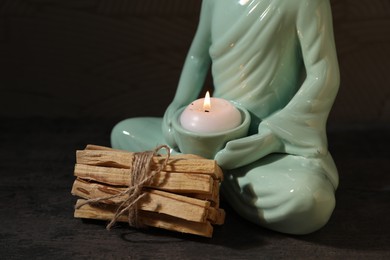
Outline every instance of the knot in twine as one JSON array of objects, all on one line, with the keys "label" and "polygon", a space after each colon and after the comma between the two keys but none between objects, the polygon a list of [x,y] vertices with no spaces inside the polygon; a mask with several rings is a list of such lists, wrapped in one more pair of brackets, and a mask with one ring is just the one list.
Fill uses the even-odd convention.
[{"label": "knot in twine", "polygon": [[[128,222],[131,227],[140,228],[143,226],[138,215],[138,202],[147,194],[142,192],[143,186],[149,184],[156,174],[160,173],[162,169],[166,166],[170,156],[170,148],[166,145],[162,145],[155,148],[153,151],[149,151],[134,153],[132,164],[132,168],[130,170],[131,176],[129,186],[126,190],[117,194],[110,196],[91,199],[86,200],[84,203],[79,204],[77,208],[79,208],[84,205],[120,197],[124,197],[115,214],[111,221],[106,227],[107,230],[110,230],[112,226],[116,223],[119,217],[127,212],[128,214]],[[155,171],[151,171],[151,163],[154,155],[159,155],[158,153],[161,149],[165,149],[167,151],[167,155],[164,161]]]}]

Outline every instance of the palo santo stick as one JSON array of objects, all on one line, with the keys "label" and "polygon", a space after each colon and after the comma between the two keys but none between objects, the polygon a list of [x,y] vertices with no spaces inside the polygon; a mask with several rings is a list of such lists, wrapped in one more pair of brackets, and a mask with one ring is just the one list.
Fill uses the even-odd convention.
[{"label": "palo santo stick", "polygon": [[214,181],[213,184],[212,192],[211,194],[193,193],[182,193],[185,194],[187,196],[192,197],[197,199],[201,199],[210,201],[212,206],[218,208],[220,204],[219,196],[220,188],[220,182],[216,181]]},{"label": "palo santo stick", "polygon": [[[163,214],[152,212],[140,211],[141,222],[145,225],[184,233],[194,234],[206,237],[211,237],[213,232],[213,227],[209,222],[201,223],[188,221]],[[108,206],[104,207],[97,207],[86,204],[79,208],[75,210],[74,215],[75,218],[82,218],[102,220],[110,220],[114,217],[116,209]],[[127,215],[121,215],[118,219],[119,222],[127,222]],[[76,207],[86,200],[79,199],[77,200]]]},{"label": "palo santo stick", "polygon": [[[212,194],[213,184],[214,180],[208,175],[200,174],[169,172],[159,172],[153,179],[148,187],[158,188],[164,190],[173,191],[181,193],[191,193]],[[107,167],[103,167],[80,164],[75,164],[74,175],[80,178],[91,180],[107,184],[121,186],[128,186],[130,182],[130,169]]]},{"label": "palo santo stick", "polygon": [[[211,221],[214,224],[223,224],[225,215],[223,210],[210,207],[210,202],[157,190],[152,190],[149,189],[145,190],[146,196],[139,201],[139,209],[145,211],[151,211],[161,213],[190,221],[201,222]],[[76,178],[72,188],[72,194],[87,199],[105,197],[117,194],[124,191],[126,188],[120,188],[110,187],[106,185],[95,183],[90,183]],[[117,197],[109,200],[102,201],[102,203],[109,204],[121,203],[124,197]]]},{"label": "palo santo stick", "polygon": [[[74,181],[72,188],[71,195],[78,196],[85,199],[89,199],[96,198],[112,196],[125,191],[127,188],[120,187],[116,187],[105,185],[98,183],[86,181],[82,179],[78,178]],[[108,204],[117,204],[123,201],[123,197],[115,197],[107,200],[102,200],[101,203]]]},{"label": "palo santo stick", "polygon": [[210,203],[206,201],[198,200],[191,198],[175,194],[154,190],[150,190],[146,192],[148,194],[139,202],[139,209],[147,211],[152,211],[169,215],[173,216],[190,221],[199,222],[203,223],[207,221],[208,217],[208,208],[210,207]]},{"label": "palo santo stick", "polygon": [[185,233],[193,234],[206,237],[212,237],[213,230],[213,226],[208,222],[203,223],[195,222],[188,221],[176,218],[166,215],[153,212],[141,212],[141,217],[142,221],[145,225],[175,231]]},{"label": "palo santo stick", "polygon": [[103,150],[112,151],[125,152],[125,153],[128,151],[116,149],[109,147],[97,145],[89,144],[85,147],[85,150]]},{"label": "palo santo stick", "polygon": [[[112,150],[80,150],[76,152],[76,162],[80,164],[111,167],[131,169],[134,153]],[[222,180],[223,176],[222,170],[219,167],[214,160],[199,158],[182,158],[172,155],[163,171],[173,172],[194,173],[198,173],[210,175],[214,178]],[[166,157],[164,156],[154,156],[151,168],[153,170],[163,163]]]},{"label": "palo santo stick", "polygon": [[[75,181],[72,188],[72,194],[85,198],[91,198],[106,197],[110,195],[114,195],[120,192],[125,191],[127,185],[113,186],[102,182],[99,177],[95,178],[86,177],[84,178],[78,177]],[[189,193],[184,190],[176,191],[177,194],[182,194],[188,197],[205,200],[209,201],[213,207],[219,207],[219,183],[213,180],[213,188],[211,193]],[[116,203],[119,201],[114,199],[112,200],[104,202],[106,203]],[[98,183],[94,182],[98,179]]]},{"label": "palo santo stick", "polygon": [[[85,148],[85,150],[99,150],[114,151],[127,153],[130,151],[121,150],[108,147],[104,146],[95,145],[91,144],[88,144]],[[175,159],[180,159],[178,158],[185,159],[204,159],[203,157],[193,154],[176,154],[174,155],[173,155]]]}]

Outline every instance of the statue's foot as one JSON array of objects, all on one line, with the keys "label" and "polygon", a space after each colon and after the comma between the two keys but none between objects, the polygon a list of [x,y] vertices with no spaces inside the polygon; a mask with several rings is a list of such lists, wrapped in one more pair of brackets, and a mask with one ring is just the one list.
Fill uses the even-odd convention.
[{"label": "statue's foot", "polygon": [[244,167],[225,173],[225,179],[222,184],[221,188],[224,196],[237,212],[245,218],[257,224],[276,231],[292,234],[305,234],[313,232],[324,226],[328,221],[332,213],[335,206],[334,188],[323,170],[321,160],[317,159],[308,159],[303,157],[288,155],[269,155],[259,161]]}]

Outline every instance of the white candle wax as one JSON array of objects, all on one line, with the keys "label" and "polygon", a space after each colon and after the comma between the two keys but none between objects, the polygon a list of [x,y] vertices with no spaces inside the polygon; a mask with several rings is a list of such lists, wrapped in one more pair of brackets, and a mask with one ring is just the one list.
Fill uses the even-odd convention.
[{"label": "white candle wax", "polygon": [[210,104],[208,105],[203,102],[208,99],[206,94],[206,98],[203,98],[196,100],[186,107],[186,108],[181,115],[180,122],[183,128],[190,131],[200,133],[214,133],[229,130],[235,128],[241,124],[241,114],[237,108],[233,104],[226,100],[218,98],[210,98]]}]

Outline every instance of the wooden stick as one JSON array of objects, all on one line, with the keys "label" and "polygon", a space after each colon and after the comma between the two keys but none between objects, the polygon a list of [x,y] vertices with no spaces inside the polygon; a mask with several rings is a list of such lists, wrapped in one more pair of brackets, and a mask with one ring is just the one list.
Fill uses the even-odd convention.
[{"label": "wooden stick", "polygon": [[[213,184],[214,180],[208,175],[200,174],[169,172],[164,172],[157,173],[156,175],[148,187],[152,187],[165,190],[183,193],[189,193],[212,194]],[[128,186],[130,182],[130,169],[117,168],[111,167],[103,167],[80,164],[75,164],[74,175],[80,178],[117,186]]]},{"label": "wooden stick", "polygon": [[[71,195],[78,196],[85,199],[89,199],[96,198],[112,196],[125,191],[127,189],[123,187],[117,187],[105,185],[98,183],[86,181],[82,179],[78,178],[74,181],[72,188]],[[101,201],[101,203],[108,204],[117,204],[122,202],[123,198],[119,197],[114,198]]]},{"label": "wooden stick", "polygon": [[[224,211],[222,209],[218,209],[211,207],[210,202],[180,195],[157,190],[145,189],[146,196],[140,200],[139,205],[140,210],[162,213],[190,221],[201,222],[211,221],[214,224],[223,224],[225,215]],[[118,194],[119,193],[125,191],[125,188],[118,188],[96,183],[90,183],[76,178],[72,188],[72,194],[87,199],[105,197]],[[117,204],[123,201],[124,197],[117,197],[109,200],[102,201],[102,203],[109,204]]]},{"label": "wooden stick", "polygon": [[[212,206],[218,208],[219,208],[220,202],[219,196],[220,190],[220,182],[216,181],[214,181],[213,184],[212,192],[211,194],[193,193],[181,193],[187,196],[199,199],[201,199],[210,201]],[[178,193],[180,193],[179,191]]]},{"label": "wooden stick", "polygon": [[160,214],[153,212],[141,212],[141,217],[142,221],[145,225],[175,231],[185,233],[193,234],[206,237],[212,237],[213,231],[213,226],[208,222],[203,223],[187,221],[162,214]]},{"label": "wooden stick", "polygon": [[[134,153],[111,150],[78,150],[76,153],[76,163],[95,166],[104,166],[109,167],[124,168],[128,169],[132,167]],[[195,158],[191,159],[179,157],[172,155],[168,161],[167,165],[163,170],[167,172],[197,173],[210,175],[215,179],[223,180],[223,172],[214,160],[199,158]],[[151,167],[154,170],[165,161],[165,156],[155,156],[153,160]]]},{"label": "wooden stick", "polygon": [[[90,144],[88,144],[85,148],[85,150],[99,150],[114,151],[127,153],[130,151],[121,150],[108,147],[96,145]],[[178,158],[185,159],[204,159],[203,157],[193,154],[176,154],[174,155],[173,155],[175,159],[180,159]]]},{"label": "wooden stick", "polygon": [[[193,234],[202,236],[207,237],[211,237],[213,232],[213,228],[209,221],[204,223],[188,221],[178,218],[163,214],[153,212],[141,211],[140,213],[141,221],[144,225],[185,233]],[[105,220],[109,221],[114,217],[115,213],[115,208],[107,206],[103,207],[92,206],[88,204],[86,204],[81,207],[75,210],[74,215],[75,218],[85,218],[90,219]],[[127,216],[123,215],[118,218],[118,222],[127,222]],[[82,199],[78,199],[75,207],[86,201]]]}]

